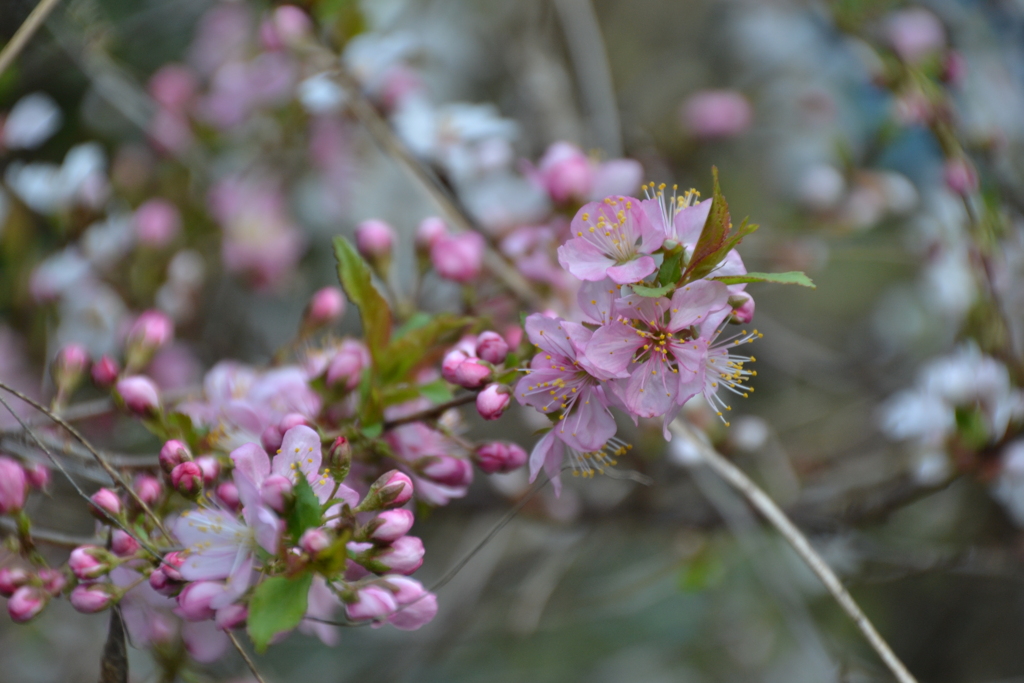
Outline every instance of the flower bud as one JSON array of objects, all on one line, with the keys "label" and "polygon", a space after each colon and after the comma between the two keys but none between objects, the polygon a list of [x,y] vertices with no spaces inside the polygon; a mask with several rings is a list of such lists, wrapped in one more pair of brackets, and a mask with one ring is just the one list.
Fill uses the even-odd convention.
[{"label": "flower bud", "polygon": [[554,142],[547,150],[539,162],[538,175],[542,185],[556,203],[561,203],[571,199],[586,199],[590,194],[594,184],[594,170],[587,156],[576,146],[567,142]]},{"label": "flower bud", "polygon": [[501,417],[509,405],[511,396],[511,391],[507,385],[491,384],[477,395],[476,402],[476,406],[479,414],[486,420],[495,420]]},{"label": "flower bud", "polygon": [[408,533],[415,521],[413,513],[405,509],[395,509],[382,512],[373,520],[367,526],[368,533],[366,538],[381,543],[393,543]]},{"label": "flower bud", "polygon": [[352,457],[352,450],[351,445],[345,436],[338,436],[327,451],[326,459],[326,463],[330,468],[337,481],[343,481],[347,476],[350,469]]},{"label": "flower bud", "polygon": [[477,466],[484,472],[489,474],[510,472],[521,467],[526,463],[528,456],[524,449],[513,443],[497,442],[489,442],[477,448],[472,457]]},{"label": "flower bud", "polygon": [[48,467],[40,463],[33,463],[24,467],[27,483],[34,488],[41,490],[46,488],[50,482],[51,474]]},{"label": "flower bud", "polygon": [[169,474],[175,467],[183,462],[192,460],[192,456],[186,444],[178,440],[168,440],[163,446],[159,454],[159,461],[163,470]]},{"label": "flower bud", "polygon": [[278,425],[279,430],[284,434],[296,426],[304,426],[312,428],[313,426],[305,416],[299,413],[289,413],[282,418]]},{"label": "flower bud", "polygon": [[185,557],[182,551],[176,551],[165,554],[163,560],[160,565],[160,569],[164,572],[169,579],[180,582],[184,580],[179,570],[184,563]]},{"label": "flower bud", "polygon": [[182,462],[173,469],[171,473],[171,480],[173,488],[183,495],[189,498],[195,498],[201,493],[203,485],[203,473],[199,465],[194,462]]},{"label": "flower bud", "polygon": [[345,309],[345,300],[344,295],[340,288],[335,286],[330,286],[319,290],[313,294],[306,309],[303,323],[307,329],[315,329],[335,322],[341,318]]},{"label": "flower bud", "polygon": [[224,587],[217,583],[210,581],[199,581],[188,584],[177,597],[178,607],[173,611],[179,616],[188,621],[202,621],[214,618],[216,612],[209,606],[212,600],[223,593]]},{"label": "flower bud", "polygon": [[115,517],[121,514],[122,506],[120,498],[112,490],[105,488],[101,488],[89,498],[92,505],[92,513],[102,522],[107,521],[107,516],[103,512]]},{"label": "flower bud", "polygon": [[217,486],[216,493],[217,497],[230,509],[237,511],[240,505],[240,499],[238,489],[234,482],[226,481]]},{"label": "flower bud", "polygon": [[99,388],[107,388],[113,385],[117,380],[121,368],[115,359],[105,355],[93,364],[91,372],[93,381]]},{"label": "flower bud", "polygon": [[953,192],[962,195],[970,194],[978,189],[978,176],[973,166],[967,158],[959,157],[945,162],[943,172],[945,183]]},{"label": "flower bud", "polygon": [[59,595],[67,584],[67,578],[63,572],[59,570],[50,568],[43,568],[38,571],[37,575],[42,585],[43,590],[51,596],[55,597]]},{"label": "flower bud", "polygon": [[456,235],[442,236],[435,241],[430,252],[431,263],[440,277],[459,283],[464,284],[471,282],[479,276],[482,268],[485,242],[482,236],[474,232],[469,232]]},{"label": "flower bud", "polygon": [[440,239],[448,235],[447,225],[440,217],[428,217],[421,222],[416,230],[415,241],[416,249],[421,252],[428,253],[436,242]]},{"label": "flower bud", "polygon": [[468,486],[472,481],[472,466],[468,461],[446,455],[435,455],[421,458],[416,462],[416,468],[419,473],[437,483],[449,486]]},{"label": "flower bud", "polygon": [[161,198],[153,198],[143,203],[137,208],[133,217],[133,225],[138,243],[153,248],[160,248],[169,245],[181,230],[181,219],[180,212],[174,204]]},{"label": "flower bud", "polygon": [[701,139],[724,138],[735,136],[748,129],[753,119],[753,110],[747,98],[738,91],[724,89],[699,91],[685,100],[680,113],[683,126],[693,136]]},{"label": "flower bud", "polygon": [[72,343],[65,346],[58,352],[51,369],[57,389],[57,394],[60,400],[70,396],[78,386],[85,374],[89,361],[88,353],[82,345]]},{"label": "flower bud", "polygon": [[159,391],[155,383],[147,377],[139,375],[123,377],[116,383],[115,390],[127,409],[134,414],[141,417],[149,417],[158,411],[160,407],[160,398]]},{"label": "flower bud", "polygon": [[7,456],[0,456],[0,514],[11,514],[20,511],[24,505],[26,496],[28,483],[25,471],[17,461]]},{"label": "flower bud", "polygon": [[435,595],[425,590],[419,582],[404,576],[390,575],[383,577],[387,584],[392,589],[394,598],[400,609],[388,617],[388,623],[401,630],[415,630],[428,623],[433,619],[437,612],[437,600]]},{"label": "flower bud", "polygon": [[459,349],[454,349],[445,356],[442,362],[441,369],[442,377],[447,381],[451,383],[457,383],[456,378],[456,372],[459,366],[469,358],[468,354]]},{"label": "flower bud", "polygon": [[129,330],[126,341],[126,348],[127,364],[129,368],[140,368],[146,365],[152,358],[156,351],[168,344],[173,336],[173,323],[167,315],[158,310],[149,310],[142,313],[136,320]]},{"label": "flower bud", "polygon": [[330,535],[324,529],[314,527],[305,531],[299,540],[299,547],[311,557],[315,558],[320,553],[330,547],[332,540]]},{"label": "flower bud", "polygon": [[360,343],[353,340],[345,340],[337,353],[333,356],[328,365],[326,376],[327,385],[332,387],[342,385],[348,392],[354,389],[359,385],[362,375],[363,369],[369,365],[370,359],[366,348]]},{"label": "flower bud", "polygon": [[81,580],[93,580],[104,576],[113,568],[112,564],[114,559],[108,551],[97,546],[79,546],[72,551],[68,560],[68,566],[77,578]]},{"label": "flower bud", "polygon": [[374,585],[359,588],[353,601],[346,605],[346,613],[348,618],[355,621],[383,619],[397,610],[397,604],[391,592],[381,587]]},{"label": "flower bud", "polygon": [[220,463],[216,457],[212,455],[200,456],[195,460],[195,464],[198,465],[201,471],[204,484],[209,485],[213,483],[220,476],[221,467]]},{"label": "flower bud", "polygon": [[492,369],[487,365],[478,359],[470,357],[456,367],[454,373],[454,383],[464,388],[471,389],[478,388],[487,382],[491,377],[493,373]]},{"label": "flower bud", "polygon": [[152,572],[148,578],[149,585],[159,594],[169,597],[174,596],[181,588],[182,582],[171,578],[165,570],[165,566],[161,565]]},{"label": "flower bud", "polygon": [[233,603],[218,609],[215,616],[215,623],[218,628],[222,630],[231,630],[243,626],[247,620],[248,612],[247,607],[244,605]]},{"label": "flower bud", "polygon": [[405,474],[395,469],[385,473],[372,484],[367,494],[356,508],[356,512],[369,512],[390,508],[399,507],[409,501],[412,497],[414,489],[411,479]]},{"label": "flower bud", "polygon": [[754,316],[755,304],[753,297],[745,292],[741,292],[730,297],[728,303],[733,309],[731,316],[730,321],[740,324],[749,324]]},{"label": "flower bud", "polygon": [[355,235],[356,246],[360,254],[369,261],[380,271],[386,270],[391,256],[396,237],[393,228],[382,220],[367,220],[360,223],[356,228]]},{"label": "flower bud", "polygon": [[123,530],[115,529],[111,535],[111,549],[118,557],[132,557],[140,548],[138,541]]},{"label": "flower bud", "polygon": [[261,443],[265,451],[272,454],[276,452],[281,446],[283,439],[283,434],[280,428],[276,425],[269,425],[263,432],[261,436]]},{"label": "flower bud", "polygon": [[372,565],[367,567],[378,573],[391,572],[407,575],[414,573],[422,564],[425,551],[422,540],[416,537],[406,535],[396,540],[388,547],[373,555]]},{"label": "flower bud", "polygon": [[155,477],[145,474],[141,474],[136,477],[134,484],[134,490],[139,499],[149,506],[153,506],[159,501],[163,494],[163,484]]},{"label": "flower bud", "polygon": [[282,513],[290,506],[293,495],[293,484],[287,477],[280,475],[271,475],[261,484],[260,494],[262,502],[269,507],[277,512]]},{"label": "flower bud", "polygon": [[509,350],[509,346],[505,339],[499,334],[493,331],[485,331],[479,335],[477,340],[476,351],[477,356],[486,361],[494,365],[501,365],[507,356]]},{"label": "flower bud", "polygon": [[29,575],[27,571],[20,568],[0,567],[0,596],[9,598],[16,590],[27,583],[29,579]]},{"label": "flower bud", "polygon": [[95,613],[106,609],[112,604],[114,597],[110,591],[110,587],[106,584],[95,583],[91,584],[80,584],[72,590],[69,599],[73,607],[78,611],[84,613]]},{"label": "flower bud", "polygon": [[15,623],[26,623],[39,614],[48,602],[49,597],[42,589],[26,585],[17,589],[12,595],[7,604],[10,617]]}]

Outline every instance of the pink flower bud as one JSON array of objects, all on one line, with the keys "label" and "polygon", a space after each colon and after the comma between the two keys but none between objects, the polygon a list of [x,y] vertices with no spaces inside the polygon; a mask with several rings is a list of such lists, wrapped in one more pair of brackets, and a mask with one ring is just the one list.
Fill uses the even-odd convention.
[{"label": "pink flower bud", "polygon": [[685,128],[695,137],[705,139],[732,137],[741,133],[751,126],[753,111],[745,96],[735,90],[704,90],[691,95],[684,103],[681,112],[682,121]]},{"label": "pink flower bud", "polygon": [[41,490],[46,488],[50,481],[51,473],[48,467],[40,463],[33,463],[24,467],[26,478],[30,486]]},{"label": "pink flower bud", "polygon": [[512,471],[521,467],[526,463],[528,456],[524,449],[513,443],[497,442],[490,442],[479,447],[473,454],[473,458],[479,468],[487,474],[504,473]]},{"label": "pink flower bud", "polygon": [[510,348],[515,349],[519,347],[524,336],[524,330],[518,325],[511,325],[505,329],[504,336]]},{"label": "pink flower bud", "polygon": [[538,169],[540,179],[545,189],[556,203],[561,203],[571,199],[587,199],[594,185],[594,171],[589,159],[579,148],[569,142],[555,142],[549,147],[540,161]]},{"label": "pink flower bud", "polygon": [[314,293],[306,310],[305,322],[309,327],[314,328],[330,324],[340,319],[345,311],[345,298],[340,288],[332,286],[321,289]]},{"label": "pink flower bud", "polygon": [[171,479],[172,485],[178,492],[187,497],[193,497],[197,495],[201,492],[203,484],[203,473],[199,465],[194,462],[182,462],[173,469],[171,473]]},{"label": "pink flower bud", "polygon": [[372,484],[367,494],[356,508],[357,512],[373,512],[384,509],[400,507],[411,499],[414,491],[412,480],[405,474],[396,470],[392,470],[382,475]]},{"label": "pink flower bud", "polygon": [[454,383],[464,388],[471,389],[478,388],[487,382],[491,377],[493,373],[492,368],[476,358],[471,357],[464,361],[455,368],[454,377]]},{"label": "pink flower bud", "polygon": [[215,623],[218,628],[222,630],[231,630],[243,626],[247,619],[248,613],[246,605],[234,603],[221,608],[216,611],[215,619]]},{"label": "pink flower bud", "polygon": [[42,588],[50,595],[54,597],[58,596],[67,584],[67,578],[63,572],[59,570],[50,568],[41,568],[37,574],[39,579],[42,584]]},{"label": "pink flower bud", "polygon": [[181,581],[170,578],[165,570],[163,564],[151,573],[148,579],[149,585],[159,594],[170,597],[176,594],[181,589]]},{"label": "pink flower bud", "polygon": [[195,460],[195,464],[198,465],[201,471],[204,484],[208,485],[213,483],[219,477],[221,469],[220,463],[216,457],[211,455],[207,455],[199,457]]},{"label": "pink flower bud", "polygon": [[446,455],[437,455],[421,458],[417,463],[417,470],[424,476],[440,484],[451,486],[468,486],[472,481],[472,465],[466,460]]},{"label": "pink flower bud", "polygon": [[470,357],[462,350],[456,349],[449,352],[443,359],[441,369],[442,376],[447,382],[456,383],[457,376],[456,372],[459,366]]},{"label": "pink flower bud", "polygon": [[510,397],[511,390],[506,385],[494,384],[490,384],[476,396],[476,406],[479,414],[486,420],[495,420],[501,417],[509,405],[511,396]]},{"label": "pink flower bud", "polygon": [[356,246],[361,255],[369,261],[379,261],[390,257],[396,238],[393,228],[383,221],[374,219],[361,222],[357,227],[355,233]]},{"label": "pink flower bud", "polygon": [[0,596],[9,597],[19,588],[27,583],[29,579],[29,575],[27,571],[20,568],[0,567]]},{"label": "pink flower bud", "polygon": [[116,391],[127,409],[137,416],[146,417],[152,415],[160,409],[160,398],[159,391],[155,383],[147,377],[138,375],[121,378],[116,385]]},{"label": "pink flower bud", "polygon": [[162,107],[173,112],[182,112],[190,105],[196,94],[198,87],[196,75],[187,67],[176,64],[168,64],[159,69],[150,79],[148,86],[149,93]]},{"label": "pink flower bud", "polygon": [[413,513],[405,509],[395,509],[381,512],[369,526],[374,530],[369,534],[369,538],[375,541],[383,543],[391,543],[406,535],[413,525],[415,520]]},{"label": "pink flower bud", "polygon": [[893,48],[901,59],[909,63],[917,63],[939,51],[945,46],[946,39],[943,25],[935,15],[926,9],[916,7],[895,12],[888,18],[885,29],[887,36]]},{"label": "pink flower bud", "polygon": [[169,474],[175,467],[183,462],[192,460],[192,456],[186,444],[179,440],[174,439],[166,441],[159,454],[159,461],[163,470]]},{"label": "pink flower bud", "polygon": [[316,557],[320,553],[327,549],[331,544],[331,537],[326,531],[321,528],[310,528],[304,532],[299,541],[299,547],[312,557]]},{"label": "pink flower bud", "polygon": [[48,602],[49,597],[41,588],[25,585],[15,591],[8,602],[8,609],[11,619],[17,623],[26,623],[39,614]]},{"label": "pink flower bud", "polygon": [[289,413],[282,418],[278,425],[279,428],[283,435],[293,428],[299,426],[313,427],[310,421],[303,415],[299,413]]},{"label": "pink flower bud", "polygon": [[479,276],[482,267],[485,242],[482,236],[474,232],[468,232],[463,234],[443,236],[437,239],[432,246],[430,253],[431,262],[440,277],[459,283],[465,284],[473,281]]},{"label": "pink flower bud", "polygon": [[112,490],[105,488],[101,488],[89,498],[93,507],[93,514],[101,521],[107,521],[107,516],[99,511],[103,511],[112,516],[117,516],[121,513],[122,505],[120,498]]},{"label": "pink flower bud", "polygon": [[179,582],[184,580],[179,571],[180,567],[184,564],[185,558],[184,554],[180,550],[175,552],[167,553],[164,557],[160,567],[169,579]]},{"label": "pink flower bud", "polygon": [[113,603],[113,596],[110,592],[109,585],[94,583],[92,584],[82,584],[75,587],[72,591],[69,599],[73,607],[78,611],[84,613],[95,613],[106,609]]},{"label": "pink flower bud", "polygon": [[953,192],[963,195],[970,194],[978,189],[978,175],[970,161],[962,157],[958,157],[945,162],[943,171],[945,183]]},{"label": "pink flower bud", "polygon": [[293,493],[293,484],[287,477],[280,475],[271,475],[261,484],[260,494],[262,502],[269,507],[277,512],[282,513],[286,510],[291,501]]},{"label": "pink flower bud", "polygon": [[227,481],[221,483],[216,490],[217,497],[229,508],[237,511],[240,505],[240,500],[237,486],[232,481]]},{"label": "pink flower bud", "polygon": [[177,236],[181,229],[181,216],[176,206],[169,201],[159,198],[153,198],[143,203],[136,209],[133,220],[136,237],[139,243],[148,247],[159,248],[166,246]]},{"label": "pink flower bud", "polygon": [[421,222],[416,230],[415,243],[417,250],[424,252],[429,252],[435,243],[440,239],[448,235],[448,229],[446,224],[440,217],[428,217]]},{"label": "pink flower bud", "polygon": [[340,385],[350,392],[358,386],[362,376],[363,369],[369,365],[370,360],[368,352],[362,344],[353,340],[345,340],[338,351],[329,362],[326,375],[327,384],[332,387]]},{"label": "pink flower bud", "polygon": [[178,607],[173,611],[187,621],[201,621],[214,618],[216,612],[209,606],[212,600],[223,593],[224,587],[217,583],[210,581],[199,581],[188,584],[177,597]]},{"label": "pink flower bud", "polygon": [[387,584],[394,591],[393,596],[400,609],[388,617],[388,622],[396,628],[403,630],[415,630],[428,623],[435,617],[438,608],[436,596],[425,590],[419,582],[404,576],[389,576],[383,577]]},{"label": "pink flower bud", "polygon": [[153,506],[159,501],[163,494],[163,485],[157,478],[150,475],[142,474],[136,477],[134,484],[134,489],[139,499],[149,506]]},{"label": "pink flower bud", "polygon": [[966,76],[967,70],[967,66],[966,61],[960,52],[953,50],[949,50],[946,54],[943,66],[942,80],[955,86],[960,84]]},{"label": "pink flower bud", "polygon": [[347,469],[351,461],[351,456],[352,450],[351,445],[345,436],[338,436],[332,444],[328,451],[327,458],[328,463],[331,467]]},{"label": "pink flower bud", "polygon": [[120,370],[120,366],[112,357],[104,355],[93,364],[91,373],[93,381],[98,387],[105,388],[112,386],[117,380]]},{"label": "pink flower bud", "polygon": [[422,564],[425,551],[422,540],[416,537],[406,535],[396,540],[393,544],[374,556],[374,562],[386,568],[385,570],[407,575],[414,573]]},{"label": "pink flower bud", "polygon": [[269,453],[275,453],[281,446],[283,439],[283,434],[280,428],[276,425],[269,425],[263,432],[261,436],[261,443],[265,451]]},{"label": "pink flower bud", "polygon": [[505,339],[499,334],[493,331],[485,331],[479,335],[477,340],[476,351],[477,356],[486,361],[494,365],[501,365],[507,356],[509,350],[509,346]]},{"label": "pink flower bud", "polygon": [[745,292],[741,292],[729,297],[729,304],[733,307],[732,319],[741,324],[746,324],[750,323],[754,315],[755,309],[755,302],[753,297]]},{"label": "pink flower bud", "polygon": [[129,557],[134,555],[140,548],[138,541],[123,530],[115,529],[111,535],[111,549],[118,557]]},{"label": "pink flower bud", "polygon": [[110,553],[104,549],[97,546],[79,546],[72,551],[68,560],[68,566],[77,578],[81,580],[93,580],[105,575],[112,569]]},{"label": "pink flower bud", "polygon": [[354,602],[346,605],[346,613],[349,619],[356,621],[382,619],[386,617],[397,610],[397,604],[391,592],[379,586],[371,585],[359,589]]},{"label": "pink flower bud", "polygon": [[167,315],[157,310],[149,310],[141,313],[129,330],[126,341],[129,368],[138,368],[148,363],[156,351],[165,346],[171,341],[174,332],[173,323]]},{"label": "pink flower bud", "polygon": [[88,351],[81,345],[72,343],[65,346],[59,351],[52,365],[52,372],[59,396],[65,397],[71,394],[78,385],[84,375],[89,362]]},{"label": "pink flower bud", "polygon": [[7,456],[0,456],[0,514],[9,514],[19,512],[24,505],[26,496],[28,483],[25,471],[17,461]]}]

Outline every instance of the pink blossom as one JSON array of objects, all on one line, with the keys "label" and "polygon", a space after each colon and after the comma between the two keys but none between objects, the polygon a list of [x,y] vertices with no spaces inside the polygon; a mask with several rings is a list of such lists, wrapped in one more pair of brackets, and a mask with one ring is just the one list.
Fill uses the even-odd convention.
[{"label": "pink blossom", "polygon": [[158,349],[167,345],[173,337],[174,329],[173,323],[167,315],[160,311],[154,310],[148,310],[139,315],[129,330],[126,343],[130,355],[133,348],[142,349],[146,355],[147,359]]},{"label": "pink blossom", "polygon": [[165,442],[161,449],[158,457],[161,467],[165,472],[169,473],[178,465],[182,462],[193,459],[186,444],[179,440],[173,439]]},{"label": "pink blossom", "polygon": [[745,131],[752,123],[753,111],[746,97],[738,91],[724,89],[699,91],[690,96],[684,103],[681,110],[681,118],[684,128],[697,138],[707,139],[732,137]]},{"label": "pink blossom", "polygon": [[157,478],[150,475],[142,474],[136,477],[133,487],[136,493],[143,502],[150,506],[154,505],[159,501],[163,494],[163,486]]},{"label": "pink blossom", "polygon": [[265,479],[260,487],[260,499],[262,503],[279,513],[284,513],[290,504],[294,497],[294,485],[290,479],[282,475],[271,475]]},{"label": "pink blossom", "polygon": [[201,469],[197,463],[192,461],[187,461],[181,463],[173,468],[170,475],[173,488],[187,497],[195,497],[201,492],[203,483],[203,474]]},{"label": "pink blossom", "polygon": [[385,222],[377,219],[362,221],[357,227],[355,233],[356,246],[361,255],[369,261],[389,258],[394,247],[396,236],[393,228]]},{"label": "pink blossom", "polygon": [[240,500],[237,485],[231,481],[225,481],[218,485],[216,492],[217,496],[223,504],[233,511],[237,511],[240,506]]},{"label": "pink blossom", "polygon": [[944,27],[938,18],[929,10],[919,7],[914,7],[895,12],[887,19],[885,29],[890,43],[900,58],[909,63],[918,63],[941,50],[945,46],[946,40]]},{"label": "pink blossom", "polygon": [[17,461],[7,456],[0,456],[0,514],[10,514],[19,512],[24,507],[28,485],[25,471]]},{"label": "pink blossom", "polygon": [[[122,508],[122,504],[120,498],[112,490],[105,488],[101,488],[90,497],[90,501],[93,507],[114,516],[120,515]],[[97,513],[97,517],[102,521],[106,521],[106,516],[101,513]]]},{"label": "pink blossom", "polygon": [[479,414],[486,420],[495,420],[501,417],[507,408],[510,402],[510,390],[506,385],[491,384],[478,394],[476,400],[476,406]]},{"label": "pink blossom", "polygon": [[472,468],[468,461],[445,454],[426,455],[415,463],[416,470],[423,476],[435,482],[446,486],[457,487],[467,487],[472,481]]},{"label": "pink blossom", "polygon": [[298,544],[301,549],[312,557],[314,557],[328,548],[331,544],[331,536],[322,528],[315,527],[309,529],[304,532],[299,540]]},{"label": "pink blossom", "polygon": [[247,606],[235,603],[227,605],[216,610],[214,621],[217,627],[222,630],[230,630],[241,627],[246,622],[248,615],[248,610]]},{"label": "pink blossom", "polygon": [[195,464],[198,465],[202,474],[203,482],[208,485],[214,482],[218,477],[220,473],[220,464],[217,457],[210,455],[200,457],[195,460]]},{"label": "pink blossom", "polygon": [[140,375],[123,377],[117,383],[115,389],[129,411],[140,416],[147,417],[159,410],[161,404],[159,391],[156,385],[150,378]]},{"label": "pink blossom", "polygon": [[8,602],[8,612],[13,622],[20,623],[26,623],[38,615],[47,604],[49,597],[42,589],[26,585],[15,590]]},{"label": "pink blossom", "polygon": [[664,184],[657,187],[652,183],[644,188],[647,198],[642,202],[643,208],[650,221],[664,233],[666,238],[682,243],[692,250],[698,240],[709,215],[712,203],[712,199],[696,202],[700,194],[693,189],[678,195],[674,186],[672,197],[666,196]]},{"label": "pink blossom", "polygon": [[21,568],[0,567],[0,595],[8,598],[19,588],[27,583],[29,579],[29,575],[27,571]]},{"label": "pink blossom", "polygon": [[178,608],[173,611],[187,621],[201,621],[214,618],[216,608],[213,603],[224,595],[224,585],[210,581],[196,581],[186,586],[177,598]]},{"label": "pink blossom", "polygon": [[27,483],[32,487],[41,490],[45,489],[49,484],[51,477],[51,473],[49,468],[41,463],[33,463],[24,466]]},{"label": "pink blossom", "polygon": [[509,346],[505,339],[499,334],[493,331],[485,331],[478,336],[476,346],[476,353],[478,357],[494,365],[500,365],[504,362],[509,350]]},{"label": "pink blossom", "polygon": [[113,358],[105,355],[93,364],[91,373],[94,383],[101,388],[109,387],[115,383],[120,372],[119,364]]},{"label": "pink blossom", "polygon": [[525,464],[528,456],[524,450],[516,444],[501,442],[489,442],[477,448],[473,455],[474,461],[481,470],[488,474],[509,472],[519,468]]},{"label": "pink blossom", "polygon": [[320,289],[312,295],[306,311],[305,321],[308,326],[312,328],[330,324],[340,319],[345,309],[345,299],[340,287],[331,286]]},{"label": "pink blossom", "polygon": [[437,612],[437,600],[435,595],[425,590],[419,582],[404,576],[387,575],[382,578],[392,590],[398,609],[388,617],[388,622],[396,628],[403,630],[416,630],[432,620]]},{"label": "pink blossom", "polygon": [[475,232],[468,232],[456,235],[446,235],[439,237],[434,241],[430,251],[432,265],[440,277],[462,284],[467,284],[475,280],[480,274],[483,263],[483,256],[486,244],[482,236]]},{"label": "pink blossom", "polygon": [[196,76],[192,70],[185,66],[177,64],[167,64],[154,73],[148,84],[148,91],[155,101],[171,112],[184,113],[191,105],[195,98],[198,87]]},{"label": "pink blossom", "polygon": [[140,546],[137,540],[126,532],[120,529],[114,529],[111,534],[111,550],[120,557],[131,557],[139,550]]},{"label": "pink blossom", "polygon": [[404,509],[395,509],[381,512],[367,527],[374,529],[369,533],[369,538],[375,541],[385,543],[392,543],[408,533],[414,522],[414,516],[411,511]]},{"label": "pink blossom", "polygon": [[354,390],[361,380],[363,370],[370,365],[370,356],[368,351],[362,343],[352,339],[345,339],[337,352],[332,358],[328,365],[326,378],[329,386],[341,385],[348,391]]},{"label": "pink blossom", "polygon": [[133,218],[133,222],[137,239],[143,245],[156,248],[167,246],[181,232],[181,218],[177,207],[169,201],[159,198],[153,198],[140,205],[136,210]]},{"label": "pink blossom", "polygon": [[435,243],[440,239],[448,235],[448,229],[446,223],[440,217],[427,217],[419,225],[416,232],[415,240],[416,248],[421,251],[425,252],[429,252]]},{"label": "pink blossom", "polygon": [[558,249],[558,262],[578,279],[590,281],[602,280],[607,277],[619,284],[639,282],[658,268],[650,254],[660,248],[666,236],[652,224],[643,209],[640,201],[632,197],[612,196],[601,201],[588,203],[578,211],[571,224],[572,238]]},{"label": "pink blossom", "polygon": [[94,583],[77,585],[72,591],[69,598],[71,605],[78,611],[84,613],[95,613],[106,609],[113,603],[113,596],[107,584]]},{"label": "pink blossom", "polygon": [[539,162],[537,173],[542,185],[556,203],[561,203],[571,199],[584,199],[589,198],[594,182],[594,170],[589,159],[578,147],[570,143],[562,141],[553,143],[547,150]]},{"label": "pink blossom", "polygon": [[397,610],[398,606],[391,592],[384,588],[374,585],[362,587],[357,591],[355,601],[346,605],[346,613],[349,619],[356,621],[384,619]]}]

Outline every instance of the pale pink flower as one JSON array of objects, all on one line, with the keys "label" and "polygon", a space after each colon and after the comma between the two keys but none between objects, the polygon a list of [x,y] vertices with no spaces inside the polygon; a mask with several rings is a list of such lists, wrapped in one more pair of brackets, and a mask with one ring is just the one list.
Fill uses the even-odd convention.
[{"label": "pale pink flower", "polygon": [[641,281],[657,269],[656,263],[650,255],[662,245],[666,235],[652,224],[638,199],[621,196],[611,196],[601,201],[588,203],[581,208],[571,223],[572,238],[558,249],[558,262],[578,279],[590,281],[602,280],[607,277],[619,284],[628,284]]},{"label": "pale pink flower", "polygon": [[443,235],[434,240],[430,252],[431,263],[441,278],[464,284],[471,282],[479,276],[483,263],[483,255],[485,248],[485,242],[482,236],[474,232],[469,232],[456,235]]},{"label": "pale pink flower", "polygon": [[438,608],[436,596],[425,590],[420,582],[404,576],[387,575],[382,578],[392,590],[398,609],[387,618],[388,623],[401,630],[415,630],[430,622],[436,614]]},{"label": "pale pink flower", "polygon": [[696,137],[706,139],[731,137],[742,133],[751,125],[753,118],[753,111],[746,97],[736,90],[721,89],[723,90],[704,90],[693,94],[684,103],[681,109],[681,118],[684,128]]}]

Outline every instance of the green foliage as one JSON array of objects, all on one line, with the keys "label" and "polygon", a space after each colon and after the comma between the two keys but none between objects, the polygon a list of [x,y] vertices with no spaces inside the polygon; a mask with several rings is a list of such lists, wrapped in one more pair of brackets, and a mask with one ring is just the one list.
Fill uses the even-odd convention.
[{"label": "green foliage", "polygon": [[381,379],[386,382],[404,379],[406,375],[440,344],[452,341],[462,330],[474,321],[470,318],[458,316],[448,313],[440,313],[420,323],[400,336],[390,344],[379,365]]},{"label": "green foliage", "polygon": [[968,447],[974,450],[981,449],[989,443],[990,438],[986,419],[980,410],[975,407],[966,408],[958,407],[955,412],[956,421],[959,437]]},{"label": "green foliage", "polygon": [[434,403],[439,404],[452,400],[453,394],[450,387],[447,382],[442,379],[439,379],[434,381],[420,386],[419,389],[420,395]]},{"label": "green foliage", "polygon": [[744,220],[735,233],[730,234],[732,225],[728,204],[720,188],[717,168],[713,166],[713,201],[708,217],[683,276],[683,281],[692,281],[705,277],[711,273],[732,249],[736,247],[746,235],[750,234],[760,227]]},{"label": "green foliage", "polygon": [[334,239],[335,254],[337,259],[339,280],[348,297],[359,309],[362,322],[365,342],[368,348],[375,368],[381,366],[389,356],[387,351],[391,335],[391,312],[387,301],[372,284],[370,267],[358,253],[353,245],[343,237],[339,236]]},{"label": "green foliage", "polygon": [[712,279],[722,282],[727,285],[764,282],[779,284],[792,284],[814,289],[816,286],[807,275],[799,271],[792,271],[781,273],[767,273],[749,272],[743,275],[727,276],[716,277]]},{"label": "green foliage", "polygon": [[318,499],[311,486],[304,476],[299,476],[293,490],[295,497],[294,505],[286,518],[287,530],[296,542],[307,529],[319,526],[322,521],[321,507]]},{"label": "green foliage", "polygon": [[665,296],[674,290],[677,286],[673,283],[658,287],[653,287],[637,284],[630,285],[634,294],[645,297],[654,298]]},{"label": "green foliage", "polygon": [[249,612],[247,622],[247,630],[257,652],[265,652],[271,639],[278,634],[295,628],[301,621],[307,610],[308,593],[313,577],[312,573],[306,573],[291,579],[283,576],[268,578],[257,586],[249,603]]},{"label": "green foliage", "polygon": [[676,251],[665,255],[663,262],[658,272],[657,281],[663,285],[674,285],[679,281],[682,275],[682,261],[684,254],[684,250],[678,246]]}]

